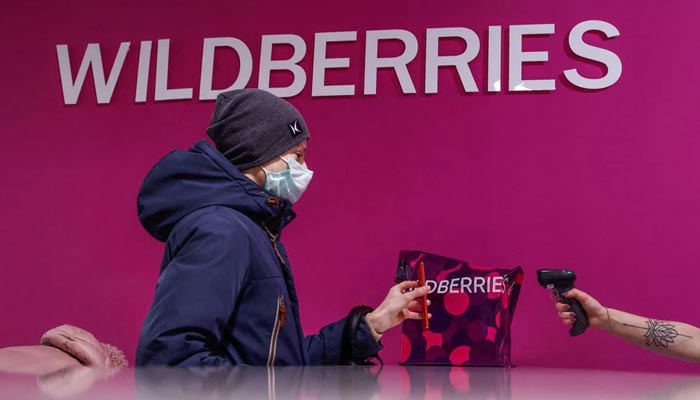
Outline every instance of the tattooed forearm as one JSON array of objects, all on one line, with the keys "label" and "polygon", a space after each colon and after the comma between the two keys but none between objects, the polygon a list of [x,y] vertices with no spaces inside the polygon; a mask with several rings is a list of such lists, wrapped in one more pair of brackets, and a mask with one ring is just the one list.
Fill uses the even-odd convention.
[{"label": "tattooed forearm", "polygon": [[647,327],[643,327],[624,323],[621,325],[625,326],[645,330],[644,336],[647,346],[651,348],[651,346],[668,348],[670,344],[675,343],[676,338],[680,336],[688,338],[693,338],[690,336],[678,333],[676,329],[675,325],[667,322],[650,319],[646,321]]}]

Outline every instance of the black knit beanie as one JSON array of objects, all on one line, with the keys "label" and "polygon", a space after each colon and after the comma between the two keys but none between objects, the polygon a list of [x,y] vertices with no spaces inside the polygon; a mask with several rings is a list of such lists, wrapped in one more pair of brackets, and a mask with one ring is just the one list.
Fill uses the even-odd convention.
[{"label": "black knit beanie", "polygon": [[218,150],[240,170],[262,165],[296,146],[309,137],[307,126],[298,110],[286,101],[266,91],[257,89],[243,89],[224,92],[217,96],[215,108],[207,134],[214,142]]}]

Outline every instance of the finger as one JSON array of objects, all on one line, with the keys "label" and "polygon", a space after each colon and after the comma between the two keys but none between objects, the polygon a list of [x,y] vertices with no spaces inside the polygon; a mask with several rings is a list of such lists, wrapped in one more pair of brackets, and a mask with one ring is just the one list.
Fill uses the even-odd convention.
[{"label": "finger", "polygon": [[568,311],[570,310],[570,306],[569,305],[564,303],[559,302],[555,304],[555,308],[560,312]]},{"label": "finger", "polygon": [[[407,304],[406,308],[413,309],[421,308],[422,306],[423,301],[422,298],[418,298],[414,300],[413,300]],[[428,307],[431,303],[431,301],[429,300],[427,300],[426,304]]]},{"label": "finger", "polygon": [[427,295],[429,291],[429,286],[425,285],[426,286],[419,287],[413,291],[404,293],[404,295],[410,300],[408,301],[413,300],[419,297],[421,297]]},{"label": "finger", "polygon": [[[420,309],[422,308],[422,298],[419,298],[410,302],[409,302],[406,308],[413,310]],[[428,300],[427,305],[431,304],[430,303]]]},{"label": "finger", "polygon": [[404,315],[406,319],[420,320],[423,318],[423,314],[418,312],[410,311],[406,311],[405,310]]},{"label": "finger", "polygon": [[402,292],[403,292],[409,289],[418,287],[419,285],[420,284],[416,281],[404,281],[394,286],[397,287]]},{"label": "finger", "polygon": [[575,319],[576,316],[574,312],[568,312],[564,311],[566,312],[559,312],[559,314],[560,318],[565,319]]},{"label": "finger", "polygon": [[[404,312],[404,319],[422,320],[423,318],[423,314],[419,312],[415,312],[406,310]],[[428,312],[428,319],[432,319],[432,314]]]},{"label": "finger", "polygon": [[555,291],[552,291],[550,295],[552,299],[553,300],[558,301],[559,299],[558,295],[557,294]]},{"label": "finger", "polygon": [[576,321],[571,319],[562,320],[564,321],[562,322],[566,325],[573,325],[575,322]]},{"label": "finger", "polygon": [[578,289],[574,288],[563,294],[564,297],[569,298],[574,298],[580,301],[587,297],[591,297],[588,294]]},{"label": "finger", "polygon": [[407,304],[406,308],[413,310],[413,309],[417,309],[421,307],[421,303],[420,300],[413,300]]}]

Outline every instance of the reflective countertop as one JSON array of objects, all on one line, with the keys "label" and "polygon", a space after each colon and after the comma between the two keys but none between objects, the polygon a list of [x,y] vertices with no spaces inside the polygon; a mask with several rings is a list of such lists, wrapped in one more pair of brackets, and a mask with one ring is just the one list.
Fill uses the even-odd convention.
[{"label": "reflective countertop", "polygon": [[591,370],[537,368],[533,367],[499,368],[405,366],[362,367],[350,366],[329,366],[325,367],[242,367],[216,370],[159,368],[111,370],[96,370],[83,367],[67,369],[42,375],[10,373],[0,373],[0,399],[72,398],[105,400],[116,399],[364,399],[587,399],[700,399],[700,377],[689,375]]}]

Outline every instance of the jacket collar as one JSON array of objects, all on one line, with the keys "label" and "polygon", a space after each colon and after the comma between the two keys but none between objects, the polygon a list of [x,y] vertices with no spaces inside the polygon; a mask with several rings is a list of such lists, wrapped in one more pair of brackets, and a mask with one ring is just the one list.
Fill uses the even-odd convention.
[{"label": "jacket collar", "polygon": [[296,218],[296,214],[292,209],[291,203],[287,200],[282,199],[274,196],[259,186],[244,175],[226,158],[206,140],[201,140],[193,146],[191,150],[196,152],[200,152],[206,155],[244,191],[257,205],[257,209],[245,210],[244,214],[260,225],[266,227],[269,231],[275,235],[280,235],[283,228],[288,225]]}]

